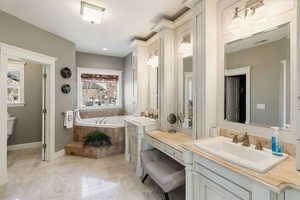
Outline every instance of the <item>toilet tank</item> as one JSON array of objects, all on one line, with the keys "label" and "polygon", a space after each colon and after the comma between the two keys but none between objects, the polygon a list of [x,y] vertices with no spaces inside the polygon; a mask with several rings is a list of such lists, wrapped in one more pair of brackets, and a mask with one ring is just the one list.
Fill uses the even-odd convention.
[{"label": "toilet tank", "polygon": [[8,117],[7,126],[7,133],[8,137],[12,135],[14,130],[14,126],[16,118],[14,117]]}]

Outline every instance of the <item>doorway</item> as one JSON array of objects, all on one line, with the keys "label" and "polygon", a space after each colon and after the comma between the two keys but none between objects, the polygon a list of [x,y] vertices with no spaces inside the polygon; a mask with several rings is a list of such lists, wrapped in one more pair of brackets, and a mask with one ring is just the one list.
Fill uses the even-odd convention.
[{"label": "doorway", "polygon": [[2,43],[0,43],[0,185],[7,183],[7,135],[8,131],[7,122],[8,118],[7,114],[8,102],[7,82],[8,66],[8,60],[14,60],[25,61],[33,63],[38,64],[44,68],[44,73],[45,78],[43,82],[44,90],[44,98],[43,103],[44,101],[43,116],[43,126],[44,134],[42,137],[43,150],[42,154],[43,160],[50,160],[54,158],[55,154],[55,64],[56,58],[45,55],[35,52],[13,46]]},{"label": "doorway", "polygon": [[250,66],[246,66],[248,67],[243,67],[225,70],[225,80],[224,87],[225,85],[225,90],[224,112],[225,120],[238,123],[250,124],[251,109],[250,103],[251,83],[251,79]]},{"label": "doorway", "polygon": [[231,122],[245,123],[246,121],[246,75],[239,75],[235,76],[226,76],[225,83],[226,90],[225,99],[226,106],[225,107],[225,112],[226,120],[233,121]]}]

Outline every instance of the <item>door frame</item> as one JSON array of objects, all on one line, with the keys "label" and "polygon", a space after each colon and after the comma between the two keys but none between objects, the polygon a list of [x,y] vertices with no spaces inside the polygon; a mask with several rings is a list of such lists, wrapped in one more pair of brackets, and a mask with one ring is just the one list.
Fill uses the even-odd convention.
[{"label": "door frame", "polygon": [[230,69],[225,70],[225,77],[227,76],[231,76],[246,75],[246,122],[244,123],[248,124],[250,123],[251,113],[251,102],[250,104],[251,96],[251,75],[250,70],[251,66],[247,66],[238,68]]},{"label": "door frame", "polygon": [[46,66],[46,70],[48,75],[47,80],[47,86],[46,91],[47,101],[46,105],[47,113],[45,135],[47,142],[46,149],[45,160],[49,161],[55,158],[55,63],[57,58],[52,57],[42,54],[3,43],[0,43],[0,185],[4,184],[8,181],[7,170],[7,69],[8,59],[20,59],[28,61]]}]

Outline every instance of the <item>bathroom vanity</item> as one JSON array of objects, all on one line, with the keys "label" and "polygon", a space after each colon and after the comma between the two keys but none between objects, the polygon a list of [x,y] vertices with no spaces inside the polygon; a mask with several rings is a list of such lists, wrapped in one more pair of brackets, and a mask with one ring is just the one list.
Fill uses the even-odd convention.
[{"label": "bathroom vanity", "polygon": [[[300,174],[296,169],[296,143],[298,126],[297,121],[297,88],[297,50],[296,46],[297,38],[296,32],[297,24],[297,0],[222,0],[218,1],[206,0],[201,1],[189,0],[185,4],[192,9],[176,21],[163,20],[152,29],[158,33],[151,40],[159,40],[159,50],[151,53],[149,61],[151,56],[159,55],[159,61],[157,83],[159,87],[158,93],[159,127],[160,131],[151,131],[128,124],[128,132],[135,132],[134,136],[144,140],[134,138],[133,141],[139,141],[134,149],[138,152],[143,149],[155,148],[166,154],[186,167],[186,200],[295,200],[300,198]],[[228,129],[238,134],[248,133],[251,137],[260,137],[264,148],[269,148],[274,126],[280,127],[280,138],[284,143],[284,149],[290,156],[271,166],[269,162],[265,162],[265,168],[260,168],[261,157],[255,152],[251,154],[238,154],[235,161],[229,159],[204,150],[198,143],[213,135],[212,130]],[[180,132],[173,135],[166,132],[171,128],[167,121],[167,116],[171,113],[175,113],[179,119],[176,128]],[[136,159],[137,167],[140,163],[138,153],[131,153]],[[265,158],[274,161],[269,150]],[[252,160],[252,169],[247,165],[247,161]],[[150,43],[141,43],[145,50]],[[256,140],[249,139],[253,146]],[[216,151],[221,143],[216,143]],[[236,146],[235,151],[239,151],[240,146]],[[224,154],[229,153],[224,149]],[[139,131],[142,137],[138,136]]]},{"label": "bathroom vanity", "polygon": [[125,119],[125,157],[126,161],[130,162],[135,168],[137,177],[138,176],[142,176],[141,156],[141,152],[149,148],[143,141],[143,140],[145,136],[145,132],[149,130],[153,130],[158,129],[158,124],[156,120],[144,117],[131,117]]},{"label": "bathroom vanity", "polygon": [[269,200],[294,200],[299,199],[300,191],[300,173],[296,172],[295,167],[295,159],[290,157],[279,164],[267,172],[263,173],[256,172],[237,165],[206,152],[200,149],[194,143],[189,145],[183,145],[186,150],[184,157],[186,164],[186,176],[187,200],[208,200],[215,199],[254,200],[260,200],[264,199]]}]

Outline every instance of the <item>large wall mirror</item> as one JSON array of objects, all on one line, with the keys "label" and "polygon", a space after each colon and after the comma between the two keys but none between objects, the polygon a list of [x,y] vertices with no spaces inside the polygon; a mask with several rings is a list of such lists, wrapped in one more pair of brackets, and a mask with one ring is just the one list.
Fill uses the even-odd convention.
[{"label": "large wall mirror", "polygon": [[254,35],[250,37],[231,42],[225,44],[225,59],[224,82],[224,118],[227,121],[265,127],[277,126],[283,128],[289,128],[291,123],[291,88],[290,47],[290,26],[287,24]]},{"label": "large wall mirror", "polygon": [[148,79],[149,83],[148,92],[148,109],[150,113],[153,113],[154,117],[154,118],[158,118],[159,108],[159,53],[159,42],[158,40],[152,43],[151,43],[148,49],[149,55],[147,63],[148,67]]},{"label": "large wall mirror", "polygon": [[177,51],[178,59],[178,86],[178,113],[180,121],[180,125],[182,129],[192,129],[193,125],[192,123],[193,121],[193,54],[192,35],[190,31],[181,35],[178,42],[179,42]]}]

